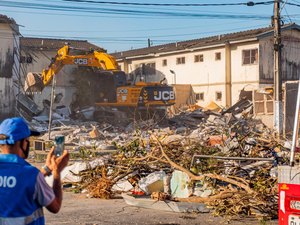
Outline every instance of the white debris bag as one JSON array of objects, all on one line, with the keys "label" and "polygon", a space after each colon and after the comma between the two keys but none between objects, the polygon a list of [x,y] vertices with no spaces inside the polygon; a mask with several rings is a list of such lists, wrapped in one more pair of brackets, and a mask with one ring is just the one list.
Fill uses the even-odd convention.
[{"label": "white debris bag", "polygon": [[133,189],[134,188],[131,183],[127,180],[125,179],[123,179],[117,182],[117,183],[113,185],[112,190],[113,191],[118,191],[127,192]]},{"label": "white debris bag", "polygon": [[[93,169],[94,168],[98,166],[101,166],[105,164],[105,158],[98,158],[90,162],[77,162],[63,169],[63,170],[61,173],[61,178],[62,182],[72,182],[74,183],[79,182],[81,181],[81,177],[75,174],[79,174],[79,172],[83,171],[89,168]],[[52,176],[45,177],[46,181],[49,185],[50,186],[52,186],[53,182],[53,176],[51,175]]]}]

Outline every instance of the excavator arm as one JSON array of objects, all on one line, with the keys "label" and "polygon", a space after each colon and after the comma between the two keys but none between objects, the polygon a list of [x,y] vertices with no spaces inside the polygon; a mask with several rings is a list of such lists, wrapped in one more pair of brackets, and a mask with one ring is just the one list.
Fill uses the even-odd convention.
[{"label": "excavator arm", "polygon": [[110,55],[103,52],[96,51],[92,51],[82,55],[70,55],[69,52],[71,48],[67,45],[58,50],[57,54],[48,67],[41,72],[43,73],[28,73],[25,80],[25,87],[24,85],[25,92],[32,91],[30,92],[42,91],[44,87],[48,85],[56,74],[58,74],[61,69],[66,65],[74,65],[92,67],[96,67],[102,70],[109,70],[114,71],[118,70],[118,65],[115,59]]}]

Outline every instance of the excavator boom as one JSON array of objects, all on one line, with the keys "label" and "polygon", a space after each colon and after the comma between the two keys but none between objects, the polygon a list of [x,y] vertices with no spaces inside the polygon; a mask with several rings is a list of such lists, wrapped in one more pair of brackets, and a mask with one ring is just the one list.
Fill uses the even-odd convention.
[{"label": "excavator boom", "polygon": [[66,65],[74,65],[92,67],[96,67],[102,70],[109,70],[114,71],[118,70],[118,65],[114,58],[108,54],[102,52],[96,51],[92,51],[82,55],[69,55],[70,47],[67,45],[58,50],[57,54],[48,67],[41,72],[43,73],[33,73],[31,72],[27,74],[25,81],[25,87],[24,85],[25,92],[39,92],[43,90],[44,86],[48,85],[56,74],[58,74],[61,69]]}]

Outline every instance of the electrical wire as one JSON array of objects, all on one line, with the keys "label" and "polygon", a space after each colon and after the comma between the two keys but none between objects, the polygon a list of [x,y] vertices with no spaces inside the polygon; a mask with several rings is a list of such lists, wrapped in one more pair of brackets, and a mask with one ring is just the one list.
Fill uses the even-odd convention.
[{"label": "electrical wire", "polygon": [[[241,27],[237,27],[233,29],[229,29],[217,30],[203,32],[203,29],[206,29],[198,26],[188,26],[171,28],[149,29],[145,29],[125,30],[112,30],[114,31],[108,30],[101,30],[101,32],[105,33],[112,32],[112,33],[119,32],[117,33],[123,32],[121,33],[128,32],[135,32],[154,31],[163,31],[168,30],[166,31],[174,30],[178,31],[178,30],[190,28],[197,28],[201,30],[201,34],[207,34],[219,32],[227,32],[240,30],[249,29],[253,29],[257,27],[261,27],[268,26],[268,24],[257,24],[256,26],[244,27],[246,26]],[[28,32],[36,32],[43,33],[47,32],[48,33],[62,33],[60,32],[69,33],[76,33],[80,32],[85,33],[97,33],[100,31],[90,30],[67,30],[69,31],[61,30],[37,30],[23,29],[23,31]],[[184,36],[189,35],[191,35],[196,34],[194,33],[192,34],[184,34]],[[161,35],[164,37],[168,37],[168,35]],[[236,23],[230,23],[233,24],[239,24],[240,22]],[[181,34],[176,34],[176,36],[180,35]],[[224,24],[228,24],[229,23],[224,23]],[[131,37],[126,37],[129,38],[133,38]],[[218,25],[222,25],[222,24],[218,24]],[[108,37],[106,38],[110,38],[112,37]],[[121,36],[124,37],[124,35]]]},{"label": "electrical wire", "polygon": [[299,4],[295,3],[287,2],[286,4],[288,5],[300,7],[300,2]]},{"label": "electrical wire", "polygon": [[[164,19],[174,18],[178,17],[182,19],[219,19],[244,20],[265,20],[269,21],[271,15],[253,14],[236,14],[233,12],[201,12],[193,10],[188,10],[188,7],[201,7],[205,8],[210,7],[217,7],[221,9],[226,6],[243,6],[266,5],[271,5],[275,1],[246,2],[239,2],[235,3],[224,1],[224,3],[182,3],[178,4],[174,3],[150,3],[111,1],[81,0],[62,0],[42,1],[38,0],[24,1],[12,1],[0,0],[0,6],[12,8],[22,9],[22,13],[28,12],[30,9],[36,13],[48,12],[42,14],[61,15],[78,16],[103,17],[108,17],[139,18],[143,17],[155,19],[163,18]],[[125,37],[122,34],[122,38],[114,37],[97,38],[87,36],[83,37],[67,37],[51,35],[45,35],[43,36],[48,38],[81,39],[85,39],[104,42],[118,42],[123,43],[128,42],[145,43],[145,36],[141,37],[142,36]],[[170,42],[170,40],[157,40],[157,39],[189,36],[194,35],[202,35],[206,33],[214,33],[214,31],[210,32],[205,32],[178,34],[158,35],[150,36],[152,41],[163,43],[166,42]],[[287,15],[286,18],[292,21],[291,16],[287,12],[285,5],[300,6],[297,1],[294,0],[286,1],[283,7]],[[37,35],[30,35],[34,37],[42,37],[40,33]],[[157,7],[161,8],[149,9],[150,6]],[[144,31],[153,31],[154,29],[144,29]],[[157,29],[160,30],[167,30],[165,29]],[[184,8],[184,10],[179,10]],[[47,32],[52,32],[48,30]],[[168,29],[172,30],[173,28]]]},{"label": "electrical wire", "polygon": [[288,0],[285,0],[282,6],[281,5],[280,14],[283,9],[284,9],[285,12],[287,16],[286,16],[291,24],[292,22],[292,21],[289,15],[285,6],[287,4]]},{"label": "electrical wire", "polygon": [[133,15],[152,17],[162,16],[165,17],[177,17],[200,18],[204,18],[227,19],[269,19],[269,16],[264,16],[257,14],[258,15],[232,14],[208,13],[189,12],[171,11],[165,11],[157,10],[153,11],[136,9],[121,9],[111,8],[87,7],[77,6],[53,5],[45,3],[32,3],[30,4],[12,1],[0,1],[0,6],[19,8],[33,9],[54,11],[75,12],[86,12],[90,13],[103,14],[103,13],[111,15],[111,14],[132,16]]},{"label": "electrical wire", "polygon": [[[197,9],[196,11],[193,6],[188,8],[184,8],[184,12],[191,11],[203,13],[207,13],[209,11],[202,12]],[[133,7],[141,9],[146,9],[148,10],[153,9],[157,10],[157,7],[153,8],[138,6],[133,6],[129,8],[132,9]],[[163,7],[164,9],[162,10],[167,10],[174,11],[174,7]],[[19,2],[13,1],[15,2],[9,1],[12,4],[24,4],[24,2]],[[225,11],[227,12],[222,12],[218,10],[219,13],[224,13],[231,14],[235,12],[231,12]],[[118,6],[124,8],[128,8],[128,6],[126,5],[120,5]],[[51,4],[54,4],[54,0],[50,1]],[[78,6],[82,7],[82,4],[80,3],[76,5],[80,5]],[[176,11],[177,11],[181,9],[177,7]],[[0,2],[2,1],[7,3],[7,1],[0,0]],[[43,3],[45,3],[48,1],[44,0]],[[66,6],[70,6],[68,2],[68,5],[64,5]],[[63,0],[61,0],[60,3],[62,3]],[[212,11],[215,12],[215,9]],[[26,3],[27,4],[28,4],[27,0]],[[39,0],[36,1],[40,2]],[[93,8],[95,8],[94,5]],[[113,8],[116,9],[116,7]],[[33,1],[35,0],[30,0]],[[56,2],[58,3],[57,0]],[[208,7],[203,7],[206,8]],[[162,8],[161,6],[160,8]],[[75,1],[74,2],[75,4]],[[73,4],[72,5],[73,7]],[[86,4],[85,5],[86,7]],[[191,10],[192,9],[194,10]]]},{"label": "electrical wire", "polygon": [[[191,33],[185,34],[178,34],[158,35],[154,35],[148,37],[150,38],[159,38],[178,37],[182,37],[186,36],[199,35],[217,33],[227,32],[236,31],[244,29],[254,29],[260,27],[262,27],[262,25],[256,25],[258,26],[244,27],[243,27],[232,29],[217,30],[206,32]],[[145,36],[132,36],[124,37],[123,35],[121,39],[117,39],[113,37],[104,37],[98,38],[100,37],[81,36],[77,36],[75,37],[70,37],[68,38],[79,39],[99,40],[117,40],[132,41],[132,40],[136,41],[140,39],[144,42],[145,38]],[[32,37],[44,37],[51,38],[62,39],[66,38],[64,36],[46,35],[42,36],[44,35],[38,34],[40,35],[32,35]],[[165,40],[168,41],[170,40]]]},{"label": "electrical wire", "polygon": [[105,1],[100,1],[82,0],[64,0],[62,1],[71,2],[76,2],[100,4],[105,4],[120,5],[124,5],[143,6],[169,6],[192,7],[196,7],[201,6],[199,7],[208,6],[238,6],[243,5],[247,6],[262,5],[266,5],[273,4],[273,1],[255,2],[250,1],[250,2],[230,3],[179,3],[181,4],[173,3],[145,3],[127,2],[123,2],[109,1],[111,2]]}]

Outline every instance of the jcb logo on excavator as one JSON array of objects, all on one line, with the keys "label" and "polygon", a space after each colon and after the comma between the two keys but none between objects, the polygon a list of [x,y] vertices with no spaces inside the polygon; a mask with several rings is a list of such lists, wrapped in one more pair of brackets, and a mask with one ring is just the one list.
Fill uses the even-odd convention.
[{"label": "jcb logo on excavator", "polygon": [[74,64],[79,65],[87,65],[88,63],[88,59],[84,58],[78,58],[74,59]]},{"label": "jcb logo on excavator", "polygon": [[173,100],[175,99],[175,95],[174,91],[158,91],[154,93],[154,100],[161,100],[165,101],[169,100]]}]

